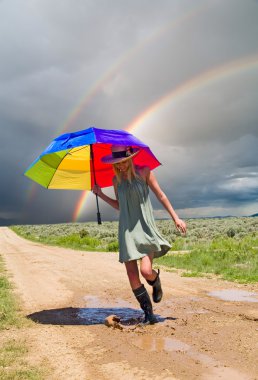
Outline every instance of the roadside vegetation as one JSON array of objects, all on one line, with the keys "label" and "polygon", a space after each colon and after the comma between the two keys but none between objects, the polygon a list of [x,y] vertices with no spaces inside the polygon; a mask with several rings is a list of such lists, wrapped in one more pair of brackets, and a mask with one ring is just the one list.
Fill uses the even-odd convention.
[{"label": "roadside vegetation", "polygon": [[229,237],[225,238],[217,238],[209,242],[197,244],[189,253],[183,255],[181,254],[167,255],[156,260],[156,264],[171,268],[186,269],[181,275],[190,277],[211,274],[218,275],[225,280],[236,281],[240,283],[253,283],[258,282],[258,235],[256,236],[246,236],[240,240],[235,240]]},{"label": "roadside vegetation", "polygon": [[[0,257],[0,332],[1,336],[0,351],[0,380],[39,380],[43,379],[43,370],[40,368],[31,366],[26,360],[26,356],[28,353],[28,348],[25,341],[16,338],[8,339],[8,336],[14,336],[13,331],[18,337],[18,328],[29,326],[31,322],[27,321],[24,317],[20,315],[18,305],[12,291],[12,286],[8,279],[1,256]],[[4,330],[8,330],[7,338],[3,340]]]},{"label": "roadside vegetation", "polygon": [[7,278],[3,262],[0,255],[0,331],[12,327],[10,326],[20,327],[22,324],[22,318],[19,317],[18,311],[18,306],[14,297],[11,289],[11,285]]},{"label": "roadside vegetation", "polygon": [[[157,220],[157,225],[161,233],[172,245],[171,253],[162,258],[155,260],[155,264],[171,268],[184,269],[182,275],[187,276],[200,276],[210,274],[218,275],[225,279],[244,283],[258,281],[258,218],[243,217],[241,218],[228,218],[194,219],[187,220],[188,230],[186,236],[182,236],[175,228],[173,223],[169,220]],[[12,228],[17,234],[30,240],[47,244],[89,251],[118,251],[117,231],[118,227],[118,222],[104,222],[100,227],[95,221],[86,223],[75,223],[44,225],[33,225],[13,226]]]}]

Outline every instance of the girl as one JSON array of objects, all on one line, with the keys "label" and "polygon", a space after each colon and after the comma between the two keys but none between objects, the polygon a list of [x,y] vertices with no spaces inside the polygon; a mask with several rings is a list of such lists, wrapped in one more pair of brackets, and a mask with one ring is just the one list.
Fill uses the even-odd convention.
[{"label": "girl", "polygon": [[115,174],[113,181],[114,191],[117,199],[111,198],[102,192],[101,188],[97,185],[94,186],[93,192],[110,205],[120,211],[119,220],[119,261],[125,265],[130,284],[133,292],[141,307],[145,314],[144,323],[148,323],[152,324],[157,322],[156,318],[153,313],[152,304],[148,293],[140,279],[137,260],[140,260],[140,272],[149,285],[153,287],[152,297],[153,301],[157,303],[161,301],[162,297],[162,291],[159,273],[152,269],[153,258],[159,257],[164,255],[170,250],[171,246],[160,234],[155,224],[152,207],[149,196],[149,188],[153,191],[157,198],[168,212],[173,220],[177,229],[182,233],[186,233],[186,225],[184,221],[179,218],[168,199],[160,187],[154,175],[147,166],[134,166],[132,158],[140,151],[126,146],[113,145],[111,149],[112,154],[102,158],[102,161],[107,164],[112,164]]}]

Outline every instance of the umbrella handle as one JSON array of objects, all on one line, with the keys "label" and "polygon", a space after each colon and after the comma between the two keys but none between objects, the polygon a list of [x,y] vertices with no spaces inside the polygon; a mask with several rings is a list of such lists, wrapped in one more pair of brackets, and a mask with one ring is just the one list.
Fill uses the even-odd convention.
[{"label": "umbrella handle", "polygon": [[101,217],[101,216],[100,212],[97,212],[97,220],[99,225],[102,224]]},{"label": "umbrella handle", "polygon": [[[90,151],[92,163],[93,174],[95,185],[96,183],[95,166],[94,163],[94,156],[92,144],[90,146]],[[99,210],[98,195],[96,194],[97,213],[97,221],[99,225],[102,224],[101,220],[101,216]]]},{"label": "umbrella handle", "polygon": [[99,225],[102,224],[101,217],[101,215],[99,211],[99,209],[98,196],[96,193],[96,197],[97,209],[97,221]]}]

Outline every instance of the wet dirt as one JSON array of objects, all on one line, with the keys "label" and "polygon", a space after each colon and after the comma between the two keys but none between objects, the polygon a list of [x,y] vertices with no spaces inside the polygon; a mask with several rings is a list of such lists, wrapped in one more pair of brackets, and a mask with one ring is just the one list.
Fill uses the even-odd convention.
[{"label": "wet dirt", "polygon": [[169,351],[167,352],[174,351],[187,352],[190,348],[190,346],[178,340],[165,337],[165,338],[161,337],[157,337],[149,335],[143,335],[145,336],[138,337],[133,344],[141,349],[146,350],[144,351],[154,352]]},{"label": "wet dirt", "polygon": [[249,292],[244,290],[234,289],[221,289],[223,290],[213,291],[208,293],[208,295],[219,298],[219,299],[227,301],[244,302],[258,302],[258,294],[253,292]]},{"label": "wet dirt", "polygon": [[182,353],[191,358],[202,364],[213,368],[212,373],[207,378],[215,376],[215,378],[229,380],[227,379],[241,380],[248,379],[248,377],[231,368],[226,368],[217,361],[211,357],[205,354],[200,353],[194,350],[191,346],[180,341],[176,339],[166,338],[157,338],[149,335],[145,335],[135,340],[134,344],[141,349],[145,351],[154,352],[160,352],[164,351],[169,352],[173,351]]},{"label": "wet dirt", "polygon": [[[24,338],[29,347],[28,360],[35,365],[42,363],[49,368],[48,379],[76,380],[93,379],[105,380],[114,379],[142,380],[148,378],[156,380],[227,379],[257,380],[258,368],[257,364],[258,334],[257,297],[258,289],[257,285],[239,285],[217,279],[195,278],[184,278],[174,273],[161,272],[161,279],[165,296],[160,304],[154,304],[154,312],[158,317],[158,324],[143,326],[141,322],[143,314],[129,287],[124,266],[118,263],[116,253],[84,252],[45,246],[27,241],[18,237],[7,228],[0,228],[0,252],[3,257],[21,303],[22,313],[35,323],[28,327],[13,331],[12,329],[1,332],[0,344],[11,338],[18,339]],[[105,325],[106,318],[116,314],[123,329],[111,328]],[[146,284],[147,288],[151,294],[151,288]]]}]

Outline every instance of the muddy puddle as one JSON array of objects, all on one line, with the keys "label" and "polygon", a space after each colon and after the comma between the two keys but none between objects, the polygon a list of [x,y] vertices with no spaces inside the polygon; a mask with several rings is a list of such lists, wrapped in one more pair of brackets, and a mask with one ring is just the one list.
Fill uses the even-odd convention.
[{"label": "muddy puddle", "polygon": [[[104,324],[106,318],[112,315],[116,315],[120,320],[120,324],[123,326],[134,326],[140,324],[144,318],[143,310],[135,308],[128,302],[121,299],[117,299],[110,301],[102,299],[93,295],[84,297],[85,307],[79,308],[70,307],[57,309],[43,310],[26,316],[38,323],[60,325],[91,325]],[[155,313],[158,322],[163,322],[167,319],[172,319],[169,317],[163,317]]]},{"label": "muddy puddle", "polygon": [[215,297],[225,301],[249,302],[258,302],[258,294],[256,293],[246,291],[237,289],[226,289],[222,290],[214,291],[208,293],[209,296]]}]

